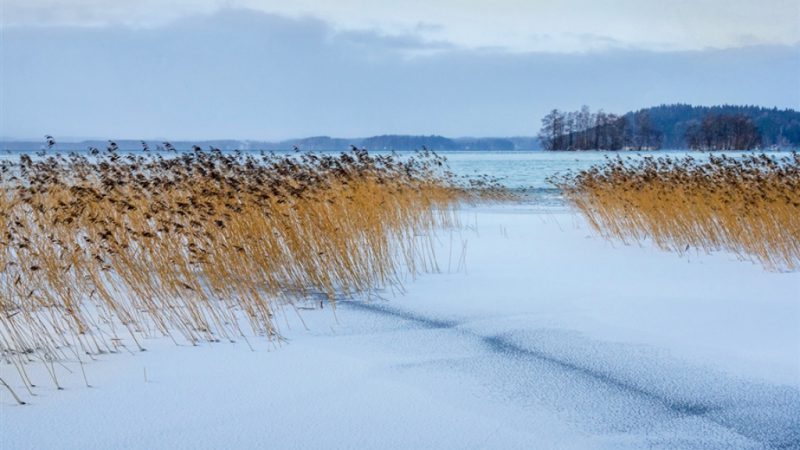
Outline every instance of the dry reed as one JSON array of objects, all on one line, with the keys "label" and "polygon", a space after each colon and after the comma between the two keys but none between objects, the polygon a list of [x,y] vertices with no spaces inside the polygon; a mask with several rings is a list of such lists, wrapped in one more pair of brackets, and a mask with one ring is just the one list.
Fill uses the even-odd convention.
[{"label": "dry reed", "polygon": [[734,252],[744,258],[758,261],[769,270],[795,270],[800,268],[800,155],[794,153],[781,158],[759,155],[749,155],[738,158],[710,155],[707,161],[699,161],[691,157],[677,158],[610,159],[603,165],[550,180],[561,189],[567,200],[585,215],[592,227],[605,236],[625,241],[651,239],[661,248],[684,252],[693,247],[709,251],[723,249]]},{"label": "dry reed", "polygon": [[120,155],[111,147],[105,152],[94,150],[89,155],[52,156],[36,161],[23,154],[19,163],[2,163],[0,218],[4,232],[0,242],[0,358],[15,366],[28,390],[33,384],[25,368],[30,361],[43,361],[54,384],[60,388],[55,363],[67,359],[82,362],[84,356],[120,350],[126,341],[144,351],[141,336],[180,336],[192,343],[234,339],[252,334],[279,337],[273,318],[277,308],[304,297],[323,296],[332,301],[398,283],[399,272],[418,272],[433,267],[430,230],[454,223],[453,209],[459,201],[502,194],[493,185],[479,182],[476,190],[467,190],[445,168],[444,159],[427,150],[405,161],[393,156],[373,156],[361,149],[339,155],[253,156],[200,150],[172,157]]}]

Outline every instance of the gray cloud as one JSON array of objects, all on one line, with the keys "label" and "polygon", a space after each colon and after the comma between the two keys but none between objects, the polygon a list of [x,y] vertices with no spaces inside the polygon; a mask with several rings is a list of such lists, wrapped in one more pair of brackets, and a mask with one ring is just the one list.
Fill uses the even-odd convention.
[{"label": "gray cloud", "polygon": [[398,51],[411,56],[422,53],[427,54],[443,51],[454,50],[458,48],[451,43],[444,41],[431,41],[422,39],[417,35],[409,33],[397,35],[385,35],[376,30],[362,30],[358,31],[345,31],[337,32],[332,35],[332,39],[338,44],[348,44],[356,46],[363,50],[373,49]]},{"label": "gray cloud", "polygon": [[[453,136],[534,134],[540,117],[551,108],[577,108],[583,103],[617,112],[664,102],[743,103],[785,107],[800,107],[800,48],[796,46],[761,46],[736,49],[661,53],[638,50],[609,50],[583,54],[561,54],[460,48],[407,35],[394,36],[372,31],[351,32],[310,17],[293,19],[246,10],[226,10],[209,16],[195,16],[153,28],[9,27],[4,30],[3,71],[0,92],[0,135],[34,138],[48,132],[60,136],[206,138],[277,138],[323,134],[353,136],[387,133],[439,133]],[[597,39],[588,34],[578,38]]]},{"label": "gray cloud", "polygon": [[[383,36],[413,34],[427,41],[446,42],[461,48],[502,48],[510,51],[581,52],[625,48],[634,48],[661,51],[698,50],[708,48],[730,48],[754,45],[793,45],[800,42],[800,4],[795,0],[617,0],[599,2],[595,0],[407,0],[399,4],[394,0],[340,0],[325,2],[313,0],[37,0],[3,0],[1,25],[45,26],[123,26],[138,28],[161,26],[183,18],[201,15],[209,16],[227,8],[242,8],[289,17],[315,17],[331,24],[338,31],[376,31]],[[579,38],[581,33],[608,38],[603,40]]]}]

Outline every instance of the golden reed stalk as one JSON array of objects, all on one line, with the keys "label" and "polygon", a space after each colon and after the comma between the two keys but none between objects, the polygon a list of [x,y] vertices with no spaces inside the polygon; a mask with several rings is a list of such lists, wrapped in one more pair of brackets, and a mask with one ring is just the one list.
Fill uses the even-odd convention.
[{"label": "golden reed stalk", "polygon": [[95,158],[74,154],[35,161],[23,154],[19,163],[2,163],[0,218],[4,232],[0,242],[0,358],[15,365],[26,384],[32,385],[25,371],[25,363],[42,359],[58,387],[54,361],[119,350],[124,338],[142,349],[141,336],[181,334],[188,342],[231,340],[251,334],[279,337],[273,318],[277,308],[303,297],[323,296],[332,302],[339,296],[351,296],[398,282],[399,271],[416,272],[430,266],[432,229],[453,224],[456,203],[476,196],[503,195],[491,185],[468,193],[445,168],[444,159],[426,150],[405,161],[391,156],[370,156],[364,149],[338,155],[252,156],[196,151],[175,157],[120,155],[113,150]]},{"label": "golden reed stalk", "polygon": [[800,155],[795,153],[779,158],[762,155],[749,155],[738,158],[710,155],[708,161],[702,162],[691,157],[675,158],[612,159],[600,166],[550,180],[562,190],[568,201],[584,214],[593,228],[605,236],[625,241],[651,239],[661,248],[684,252],[693,247],[708,251],[724,249],[761,263],[768,270],[795,270],[800,268]]}]

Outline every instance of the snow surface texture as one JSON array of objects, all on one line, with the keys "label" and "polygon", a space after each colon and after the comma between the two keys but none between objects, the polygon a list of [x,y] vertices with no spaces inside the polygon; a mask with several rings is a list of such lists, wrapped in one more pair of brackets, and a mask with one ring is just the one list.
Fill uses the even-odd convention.
[{"label": "snow surface texture", "polygon": [[[12,367],[2,364],[0,376],[11,381],[30,404],[18,407],[6,390],[0,389],[0,445],[1,449],[182,448],[557,448],[659,449],[800,448],[800,273],[771,273],[727,253],[678,256],[647,246],[623,246],[597,237],[578,216],[498,206],[463,210],[464,231],[442,232],[438,260],[441,271],[405,281],[403,296],[388,291],[366,302],[341,299],[334,315],[329,307],[301,312],[307,330],[290,309],[280,321],[288,343],[276,346],[263,339],[250,339],[254,352],[244,342],[177,346],[167,339],[149,339],[146,353],[105,355],[85,367],[92,388],[85,387],[78,368],[59,372],[65,391],[55,391],[43,370],[33,369],[39,384],[34,398],[26,394]],[[465,248],[466,266],[459,264]]]}]

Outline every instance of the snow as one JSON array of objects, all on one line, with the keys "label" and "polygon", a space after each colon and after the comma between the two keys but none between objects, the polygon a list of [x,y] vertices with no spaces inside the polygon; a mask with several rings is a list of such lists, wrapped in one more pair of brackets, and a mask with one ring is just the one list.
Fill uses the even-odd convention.
[{"label": "snow", "polygon": [[147,352],[105,355],[85,366],[91,388],[86,388],[76,365],[58,368],[64,391],[56,391],[41,368],[31,367],[39,384],[33,398],[25,391],[11,366],[0,365],[0,372],[30,404],[19,407],[5,390],[0,389],[0,449],[174,448],[642,448],[800,448],[800,273],[772,273],[727,253],[676,255],[644,245],[625,245],[600,239],[579,216],[568,212],[545,212],[518,205],[469,207],[461,211],[462,229],[438,234],[438,272],[405,279],[403,295],[388,290],[370,301],[341,299],[333,315],[331,308],[301,311],[307,330],[290,309],[280,326],[288,342],[277,344],[251,337],[252,350],[244,342],[177,346],[167,339],[146,340]]}]

